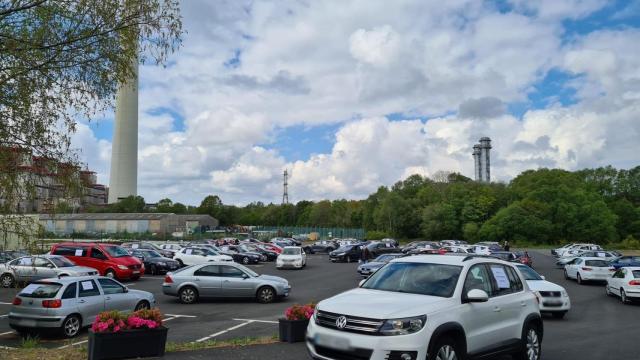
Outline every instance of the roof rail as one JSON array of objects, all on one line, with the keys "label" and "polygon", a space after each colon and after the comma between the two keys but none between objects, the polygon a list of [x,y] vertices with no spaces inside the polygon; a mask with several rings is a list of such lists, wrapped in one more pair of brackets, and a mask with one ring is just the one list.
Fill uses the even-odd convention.
[{"label": "roof rail", "polygon": [[502,260],[498,257],[490,255],[476,254],[469,254],[471,255],[467,255],[462,261],[467,261],[476,258],[488,258]]}]

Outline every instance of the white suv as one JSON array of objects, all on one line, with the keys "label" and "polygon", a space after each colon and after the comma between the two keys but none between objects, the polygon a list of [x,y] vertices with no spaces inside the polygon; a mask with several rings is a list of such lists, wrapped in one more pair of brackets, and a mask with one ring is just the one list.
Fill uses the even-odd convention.
[{"label": "white suv", "polygon": [[540,360],[543,326],[537,299],[513,264],[491,258],[472,255],[466,256],[420,255],[393,260],[361,283],[360,287],[319,302],[307,330],[307,348],[314,359],[351,359],[448,360],[502,353],[513,353],[517,360]]}]

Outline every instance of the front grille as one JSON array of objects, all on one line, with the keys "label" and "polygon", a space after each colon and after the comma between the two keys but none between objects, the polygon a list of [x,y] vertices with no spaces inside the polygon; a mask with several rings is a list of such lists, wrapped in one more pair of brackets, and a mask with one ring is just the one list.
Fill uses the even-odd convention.
[{"label": "front grille", "polygon": [[132,270],[139,270],[141,267],[141,265],[129,265],[128,268]]},{"label": "front grille", "polygon": [[[359,317],[344,315],[322,311],[318,311],[316,318],[316,324],[320,326],[342,331],[350,332],[373,335],[379,335],[378,330],[382,325],[384,321],[383,320]],[[340,316],[344,316],[347,320],[345,327],[341,329],[336,326],[336,321]]]},{"label": "front grille", "polygon": [[561,292],[557,291],[540,291],[540,295],[543,297],[561,297]]},{"label": "front grille", "polygon": [[315,345],[315,351],[321,356],[337,360],[369,360],[371,356],[373,351],[368,349],[356,349],[343,351],[321,346]]}]

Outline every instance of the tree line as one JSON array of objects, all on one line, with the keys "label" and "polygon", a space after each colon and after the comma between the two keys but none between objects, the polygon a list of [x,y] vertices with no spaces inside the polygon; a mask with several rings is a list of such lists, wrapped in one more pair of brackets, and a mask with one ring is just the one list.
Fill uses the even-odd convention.
[{"label": "tree line", "polygon": [[457,173],[440,173],[432,178],[414,175],[389,187],[382,186],[364,200],[302,201],[295,204],[267,204],[255,202],[242,207],[224,204],[217,195],[206,196],[199,206],[187,206],[164,198],[152,209],[145,208],[144,198],[132,197],[99,211],[131,212],[152,211],[163,212],[208,214],[220,220],[221,225],[311,226],[328,227],[363,228],[373,237],[390,236],[401,238],[422,238],[431,240],[460,239],[471,241],[510,241],[543,244],[564,241],[578,241],[602,243],[614,242],[626,239],[640,239],[640,166],[627,170],[619,170],[610,166],[573,172],[557,169],[526,170],[508,183],[479,183]]}]

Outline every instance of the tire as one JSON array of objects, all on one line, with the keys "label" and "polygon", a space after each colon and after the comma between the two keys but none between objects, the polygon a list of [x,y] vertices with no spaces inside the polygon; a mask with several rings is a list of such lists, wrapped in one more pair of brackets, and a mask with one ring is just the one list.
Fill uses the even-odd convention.
[{"label": "tire", "polygon": [[194,287],[190,286],[186,286],[179,290],[178,296],[180,300],[181,303],[186,304],[192,304],[198,301],[198,292]]},{"label": "tire", "polygon": [[568,275],[568,273],[565,268],[564,273],[564,277],[567,281],[568,280],[570,279]]},{"label": "tire", "polygon": [[107,277],[113,279],[117,279],[117,277],[115,271],[111,269],[107,269],[105,272],[105,277]]},{"label": "tire", "polygon": [[274,289],[272,287],[268,286],[264,286],[260,288],[259,288],[256,295],[257,301],[264,304],[273,302],[274,301],[276,297],[276,293]]},{"label": "tire", "polygon": [[560,312],[553,312],[552,315],[555,319],[563,319],[566,314],[566,311],[562,311]]},{"label": "tire", "polygon": [[463,360],[465,356],[457,343],[453,339],[449,338],[444,338],[436,340],[429,354],[428,360]]},{"label": "tire", "polygon": [[156,275],[157,273],[157,269],[156,265],[152,264],[151,264],[149,268],[150,274],[152,275]]},{"label": "tire", "polygon": [[610,290],[608,283],[606,286],[605,284],[605,291],[607,296],[611,296],[613,295],[611,291]]},{"label": "tire", "polygon": [[0,277],[0,282],[2,286],[2,287],[7,288],[14,287],[15,285],[15,278],[10,274],[5,274]]},{"label": "tire", "polygon": [[541,354],[541,339],[540,332],[538,328],[535,324],[530,323],[525,326],[522,336],[522,341],[523,345],[521,350],[513,356],[514,360],[540,360]]},{"label": "tire", "polygon": [[630,302],[627,296],[625,291],[621,287],[620,292],[620,299],[623,304],[628,304]]},{"label": "tire", "polygon": [[78,335],[82,327],[81,324],[81,318],[77,315],[69,315],[63,322],[61,328],[62,335],[67,338],[72,338]]},{"label": "tire", "polygon": [[150,309],[150,303],[145,300],[143,300],[138,303],[135,308],[134,311],[137,311],[145,309]]},{"label": "tire", "polygon": [[583,285],[584,282],[583,281],[579,273],[578,272],[576,279],[576,280],[578,284]]},{"label": "tire", "polygon": [[248,257],[243,257],[242,259],[242,263],[243,265],[247,265],[251,262],[250,261]]}]

